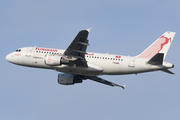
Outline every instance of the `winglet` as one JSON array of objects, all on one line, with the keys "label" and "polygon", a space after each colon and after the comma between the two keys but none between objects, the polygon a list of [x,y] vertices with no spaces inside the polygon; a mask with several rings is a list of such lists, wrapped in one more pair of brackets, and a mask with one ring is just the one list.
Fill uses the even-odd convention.
[{"label": "winglet", "polygon": [[123,87],[121,88],[125,89],[125,86],[127,85],[120,86]]},{"label": "winglet", "polygon": [[86,29],[88,32],[91,32],[89,31],[93,28]]},{"label": "winglet", "polygon": [[113,83],[114,86],[117,86],[123,88],[124,90],[126,85],[121,85],[115,84]]}]

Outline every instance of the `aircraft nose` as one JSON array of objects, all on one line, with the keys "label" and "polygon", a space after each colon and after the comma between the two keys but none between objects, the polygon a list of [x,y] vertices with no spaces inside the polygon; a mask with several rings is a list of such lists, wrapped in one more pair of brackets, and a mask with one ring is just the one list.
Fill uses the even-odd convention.
[{"label": "aircraft nose", "polygon": [[12,58],[11,54],[9,54],[6,56],[6,60],[9,62],[11,62],[11,58]]}]

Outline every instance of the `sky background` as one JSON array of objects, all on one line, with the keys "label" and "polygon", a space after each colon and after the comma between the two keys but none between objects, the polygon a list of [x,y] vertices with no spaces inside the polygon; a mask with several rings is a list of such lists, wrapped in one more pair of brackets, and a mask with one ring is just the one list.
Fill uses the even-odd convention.
[{"label": "sky background", "polygon": [[[0,73],[0,119],[3,120],[130,120],[134,119],[141,120],[180,120],[180,77],[179,73],[180,69],[180,58],[179,54],[180,36],[180,1],[178,0],[113,0],[24,0],[0,0],[0,60],[1,64]],[[86,29],[92,27],[92,29],[88,37],[90,45],[87,50],[93,52],[135,56],[139,54],[165,32],[170,31],[176,32],[176,35],[166,57],[165,61],[175,64],[175,68],[171,69],[176,75],[172,75],[159,71],[134,75],[110,76],[105,75],[100,77],[121,85],[127,84],[125,91],[118,87],[111,87],[88,80],[85,81],[81,84],[76,84],[72,86],[64,86],[57,83],[57,78],[58,72],[51,70],[38,69],[18,66],[10,63],[6,61],[5,56],[19,48],[23,47],[34,46],[54,48],[66,49],[80,30]]]}]

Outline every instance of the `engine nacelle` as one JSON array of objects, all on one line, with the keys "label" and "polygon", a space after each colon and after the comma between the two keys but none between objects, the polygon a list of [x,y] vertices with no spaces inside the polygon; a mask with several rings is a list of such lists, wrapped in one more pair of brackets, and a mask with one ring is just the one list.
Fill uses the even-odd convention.
[{"label": "engine nacelle", "polygon": [[82,79],[79,78],[73,75],[69,74],[58,74],[58,83],[64,85],[72,85],[76,83],[82,83]]},{"label": "engine nacelle", "polygon": [[51,66],[56,66],[69,63],[69,61],[65,59],[60,56],[56,55],[46,55],[44,59],[45,64]]}]

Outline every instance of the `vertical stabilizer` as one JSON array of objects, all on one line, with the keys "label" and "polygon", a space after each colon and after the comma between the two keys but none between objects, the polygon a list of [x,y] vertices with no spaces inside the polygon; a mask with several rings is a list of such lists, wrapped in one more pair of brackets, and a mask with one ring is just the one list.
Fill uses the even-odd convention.
[{"label": "vertical stabilizer", "polygon": [[162,53],[164,54],[164,58],[162,59],[165,59],[165,57],[172,42],[175,35],[175,32],[166,32],[160,37],[145,50],[139,55],[137,57],[150,59],[158,53]]}]

